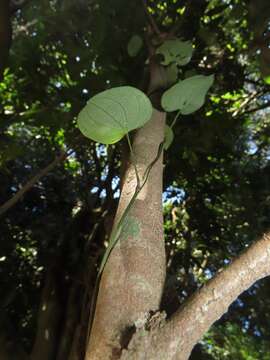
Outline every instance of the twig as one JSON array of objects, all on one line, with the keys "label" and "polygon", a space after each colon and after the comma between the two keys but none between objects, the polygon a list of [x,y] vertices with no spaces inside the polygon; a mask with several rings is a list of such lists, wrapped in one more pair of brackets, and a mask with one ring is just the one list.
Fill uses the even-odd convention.
[{"label": "twig", "polygon": [[242,115],[253,113],[267,108],[270,107],[270,101],[268,102],[264,104],[263,104],[257,108],[250,109],[246,111],[241,114]]},{"label": "twig", "polygon": [[264,94],[264,92],[262,91],[255,92],[257,91],[254,92],[242,102],[238,109],[233,112],[232,117],[235,117],[241,113],[242,109],[243,109],[252,102],[255,98],[260,96]]},{"label": "twig", "polygon": [[0,207],[0,216],[2,215],[8,210],[12,207],[22,198],[24,194],[30,190],[34,185],[37,182],[44,176],[48,174],[55,166],[66,158],[70,153],[63,152],[52,161],[51,163],[41,170],[26,183],[20,190],[7,201],[2,205]]}]

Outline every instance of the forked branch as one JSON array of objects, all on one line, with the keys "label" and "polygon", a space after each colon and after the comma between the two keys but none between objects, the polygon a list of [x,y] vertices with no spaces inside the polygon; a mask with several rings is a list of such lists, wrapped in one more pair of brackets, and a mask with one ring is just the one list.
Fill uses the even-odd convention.
[{"label": "forked branch", "polygon": [[196,344],[203,336],[214,322],[218,320],[227,310],[231,303],[243,292],[259,280],[270,275],[270,232],[268,232],[237,258],[227,267],[221,271],[203,287],[194,294],[162,327],[149,332],[139,339],[136,333],[131,341],[127,352],[130,352],[128,359],[134,359],[143,352],[148,360],[162,360],[166,358],[168,360],[187,360],[193,348]]}]

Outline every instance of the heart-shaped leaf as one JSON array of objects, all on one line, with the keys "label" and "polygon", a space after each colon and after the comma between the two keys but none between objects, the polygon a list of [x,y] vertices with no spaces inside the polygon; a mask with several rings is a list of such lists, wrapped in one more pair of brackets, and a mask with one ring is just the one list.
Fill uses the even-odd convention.
[{"label": "heart-shaped leaf", "polygon": [[141,37],[137,35],[133,35],[135,36],[132,36],[128,43],[127,47],[127,51],[130,57],[135,57],[139,52],[143,45],[143,41]]},{"label": "heart-shaped leaf", "polygon": [[78,116],[78,126],[81,132],[87,137],[95,141],[106,144],[111,144],[115,143],[125,136],[130,131],[143,126],[146,122],[150,120],[152,113],[152,106],[148,97],[141,91],[136,88],[128,86],[122,86],[104,91],[96,95],[89,100],[86,105],[81,111]]},{"label": "heart-shaped leaf", "polygon": [[163,55],[164,59],[161,63],[164,65],[168,65],[172,63],[175,63],[179,65],[186,65],[190,60],[192,56],[193,49],[192,44],[190,41],[185,41],[185,42],[178,39],[169,39],[171,40],[167,40],[156,50],[156,54],[160,54]]},{"label": "heart-shaped leaf", "polygon": [[214,75],[206,76],[200,75],[196,75],[179,82],[166,91],[163,95],[161,101],[162,106],[165,111],[169,112],[179,110],[181,114],[186,115],[196,111],[203,105],[205,101],[205,97],[207,92],[213,83],[214,79]]}]

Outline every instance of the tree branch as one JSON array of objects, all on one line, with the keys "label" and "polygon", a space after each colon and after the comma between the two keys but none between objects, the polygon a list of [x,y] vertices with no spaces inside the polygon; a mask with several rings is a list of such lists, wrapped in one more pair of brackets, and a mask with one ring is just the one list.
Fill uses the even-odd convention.
[{"label": "tree branch", "polygon": [[232,117],[235,117],[239,115],[239,114],[241,115],[246,112],[242,110],[245,109],[252,101],[260,96],[264,95],[264,91],[255,91],[249,96],[247,96],[245,100],[241,103],[238,109],[233,112]]},{"label": "tree branch", "polygon": [[265,103],[260,106],[259,107],[247,110],[240,115],[243,115],[250,114],[256,112],[267,108],[270,107],[270,101],[266,103]]},{"label": "tree branch", "polygon": [[232,262],[229,266],[219,273],[203,287],[194,294],[162,327],[149,332],[139,339],[132,339],[127,350],[130,360],[140,358],[135,356],[142,353],[149,360],[159,360],[163,359],[172,360],[187,360],[193,348],[214,322],[218,320],[227,310],[231,303],[243,292],[259,280],[270,275],[270,231]]},{"label": "tree branch", "polygon": [[48,174],[57,164],[66,159],[66,158],[68,154],[63,152],[52,161],[51,163],[41,170],[24,185],[17,193],[6,202],[2,205],[0,207],[0,216],[2,215],[8,210],[16,204],[23,196],[23,195],[31,189],[37,181],[38,181],[44,176]]},{"label": "tree branch", "polygon": [[[239,295],[250,287],[260,279],[270,275],[270,233],[267,233],[247,250],[238,257],[226,268],[220,272],[201,289],[197,292],[191,298],[173,317],[168,323],[166,331],[170,330],[171,334],[177,332],[177,336],[174,341],[178,338],[178,344],[175,349],[178,355],[177,360],[187,360],[192,349],[214,322],[218,320],[223,314],[227,312],[229,306]],[[182,342],[185,338],[185,343]]]}]

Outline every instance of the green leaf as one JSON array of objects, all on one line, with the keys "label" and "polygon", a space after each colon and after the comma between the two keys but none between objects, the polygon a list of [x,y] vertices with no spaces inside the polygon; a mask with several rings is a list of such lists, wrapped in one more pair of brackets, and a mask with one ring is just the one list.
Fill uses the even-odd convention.
[{"label": "green leaf", "polygon": [[175,63],[179,65],[186,65],[190,60],[192,56],[193,49],[192,44],[190,41],[185,41],[185,42],[178,39],[170,39],[172,40],[167,40],[157,49],[156,53],[159,54],[163,55],[164,59],[161,63],[164,65],[168,65],[172,63]]},{"label": "green leaf", "polygon": [[105,144],[112,144],[117,142],[125,136],[130,131],[141,127],[150,120],[152,113],[152,106],[150,101],[146,95],[141,91],[133,87],[127,86],[122,86],[104,91],[96,95],[88,101],[86,105],[78,115],[78,126],[81,132],[87,137],[95,141]]},{"label": "green leaf", "polygon": [[270,76],[266,76],[268,77],[264,77],[264,82],[269,85],[270,85]]},{"label": "green leaf", "polygon": [[172,85],[173,84],[177,81],[178,75],[178,71],[177,64],[173,63],[171,64],[165,68],[165,69],[167,80],[168,85]]},{"label": "green leaf", "polygon": [[161,101],[162,106],[165,111],[169,112],[173,111],[180,110],[181,114],[186,115],[191,113],[199,109],[203,105],[205,101],[205,97],[207,92],[213,83],[214,79],[213,75],[208,76],[198,75],[183,80],[179,82],[166,91],[163,95]]},{"label": "green leaf", "polygon": [[164,146],[165,150],[169,150],[168,149],[172,143],[174,138],[174,134],[172,128],[167,125],[165,127],[165,141]]},{"label": "green leaf", "polygon": [[141,37],[137,35],[133,35],[135,36],[132,36],[128,43],[127,47],[127,51],[130,57],[134,57],[138,54],[141,49],[143,45],[143,41]]}]

